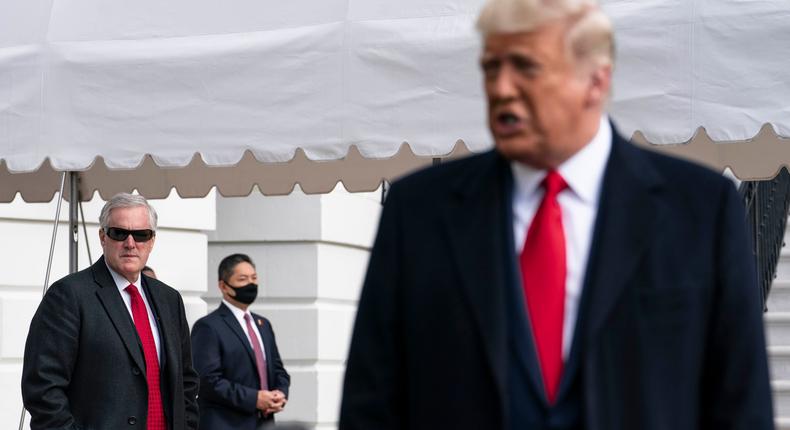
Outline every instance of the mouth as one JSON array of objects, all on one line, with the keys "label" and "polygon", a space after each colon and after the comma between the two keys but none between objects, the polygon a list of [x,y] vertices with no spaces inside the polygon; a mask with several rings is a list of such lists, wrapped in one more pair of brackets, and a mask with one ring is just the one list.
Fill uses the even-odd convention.
[{"label": "mouth", "polygon": [[524,118],[510,111],[504,111],[496,113],[492,126],[492,131],[495,137],[500,138],[507,138],[520,133],[526,128],[526,122]]},{"label": "mouth", "polygon": [[497,120],[500,123],[507,125],[512,125],[516,124],[519,120],[519,119],[516,115],[512,113],[506,112],[507,113],[502,113],[498,115]]}]

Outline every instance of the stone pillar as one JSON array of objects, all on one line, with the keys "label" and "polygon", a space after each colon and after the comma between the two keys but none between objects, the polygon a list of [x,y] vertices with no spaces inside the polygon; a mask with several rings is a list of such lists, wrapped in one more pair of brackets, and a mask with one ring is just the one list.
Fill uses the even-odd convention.
[{"label": "stone pillar", "polygon": [[240,252],[250,255],[257,267],[260,287],[258,299],[250,309],[271,319],[281,355],[292,380],[289,404],[277,420],[302,422],[312,429],[336,429],[345,362],[356,306],[380,212],[380,192],[357,194],[348,193],[340,186],[334,192],[324,195],[305,195],[298,190],[288,196],[262,196],[256,191],[247,198],[217,198],[217,231],[208,234],[208,290],[206,298],[211,311],[219,304],[216,270],[221,259],[231,253]]}]

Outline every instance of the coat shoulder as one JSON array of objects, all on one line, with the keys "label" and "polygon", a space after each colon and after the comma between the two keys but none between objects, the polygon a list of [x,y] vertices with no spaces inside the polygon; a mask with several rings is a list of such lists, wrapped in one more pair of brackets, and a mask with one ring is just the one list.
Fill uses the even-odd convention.
[{"label": "coat shoulder", "polygon": [[169,298],[171,297],[180,296],[180,293],[174,288],[170,286],[159,280],[142,275],[149,288],[157,288],[161,293]]},{"label": "coat shoulder", "polygon": [[77,272],[69,274],[56,281],[48,288],[47,292],[73,294],[71,295],[79,296],[93,292],[97,286],[91,273],[91,269],[90,267]]},{"label": "coat shoulder", "polygon": [[204,325],[211,326],[220,322],[222,318],[221,316],[220,307],[212,311],[206,315],[200,318],[195,322],[194,326]]},{"label": "coat shoulder", "polygon": [[470,173],[474,172],[482,167],[495,161],[499,157],[494,150],[481,153],[475,154],[418,170],[396,181],[392,186],[398,186],[404,188],[422,188],[426,187],[433,188],[445,186],[461,176],[465,176]]},{"label": "coat shoulder", "polygon": [[721,173],[694,161],[670,155],[657,152],[653,150],[641,148],[633,145],[633,149],[640,152],[662,171],[669,174],[678,175],[677,177],[682,180],[696,179],[724,183],[728,182],[727,178],[723,177]]},{"label": "coat shoulder", "polygon": [[480,182],[485,182],[489,174],[506,162],[494,150],[483,153],[476,154],[419,170],[404,177],[394,182],[388,194],[404,200],[407,205],[426,206],[434,206],[458,192],[465,192],[471,188],[475,188]]},{"label": "coat shoulder", "polygon": [[256,323],[260,325],[262,324],[270,327],[271,323],[269,319],[257,313],[251,312],[251,314],[256,322]]},{"label": "coat shoulder", "polygon": [[665,183],[679,187],[703,193],[709,192],[713,189],[719,189],[733,186],[733,182],[718,172],[708,167],[693,161],[631,145],[631,149],[638,152],[658,171]]}]

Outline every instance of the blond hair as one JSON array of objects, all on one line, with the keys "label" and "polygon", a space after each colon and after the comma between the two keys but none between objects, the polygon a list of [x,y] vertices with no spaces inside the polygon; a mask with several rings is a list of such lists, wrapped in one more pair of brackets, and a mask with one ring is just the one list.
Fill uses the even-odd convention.
[{"label": "blond hair", "polygon": [[592,62],[596,66],[613,66],[614,54],[613,32],[611,21],[599,8],[596,0],[488,0],[483,7],[477,21],[477,28],[483,37],[497,33],[507,33],[530,32],[550,22],[564,20],[568,22],[568,28],[566,41],[569,51],[575,60]]}]

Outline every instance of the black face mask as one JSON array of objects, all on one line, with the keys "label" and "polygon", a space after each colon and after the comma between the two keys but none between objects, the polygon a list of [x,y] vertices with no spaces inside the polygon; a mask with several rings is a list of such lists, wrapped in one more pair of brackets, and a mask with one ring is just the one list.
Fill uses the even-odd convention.
[{"label": "black face mask", "polygon": [[258,290],[258,285],[254,283],[250,283],[244,286],[238,287],[234,287],[226,283],[230,287],[234,290],[236,296],[231,296],[240,303],[248,304],[248,305],[254,302],[257,296]]}]

